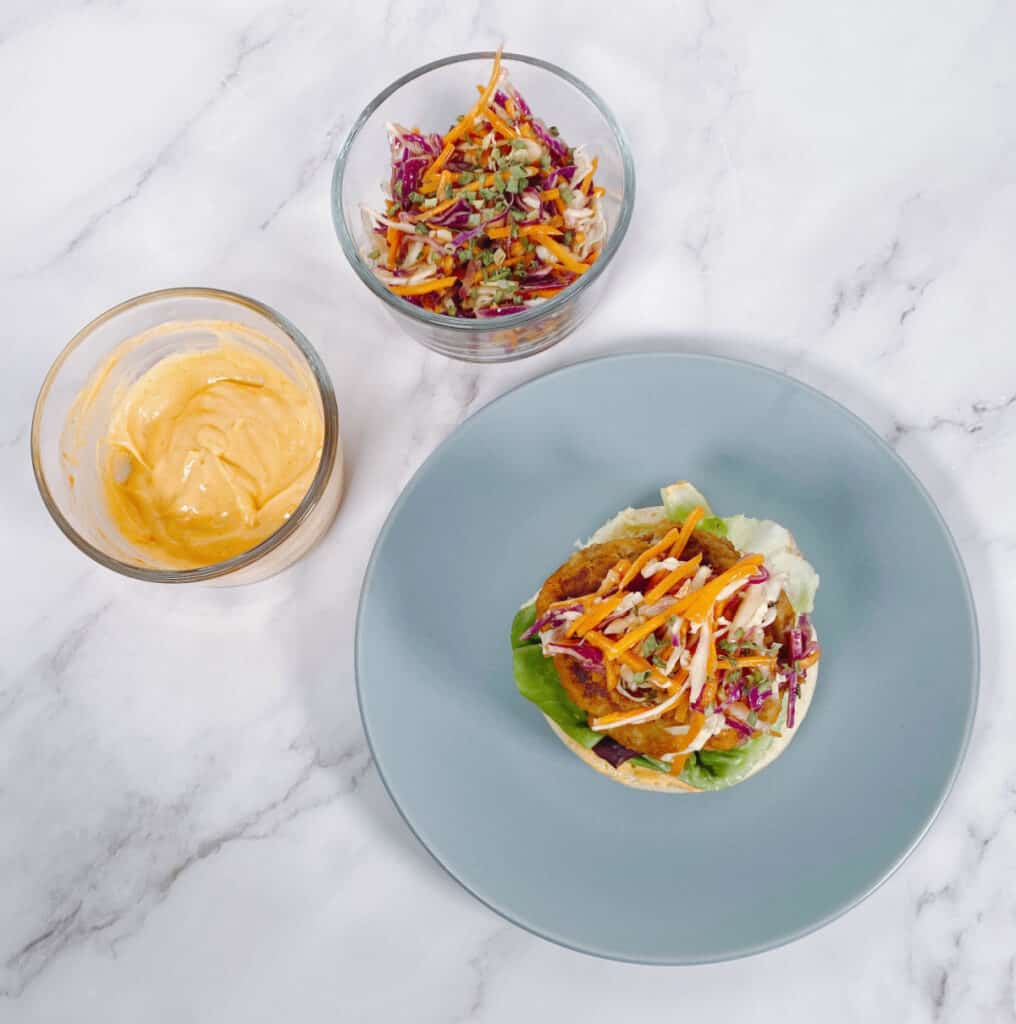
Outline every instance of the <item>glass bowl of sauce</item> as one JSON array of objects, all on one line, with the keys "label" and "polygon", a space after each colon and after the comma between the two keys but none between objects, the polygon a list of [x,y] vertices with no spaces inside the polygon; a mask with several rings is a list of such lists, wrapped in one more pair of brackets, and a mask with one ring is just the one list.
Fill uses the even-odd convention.
[{"label": "glass bowl of sauce", "polygon": [[336,398],[326,369],[307,339],[279,313],[247,297],[214,289],[181,288],[154,292],[126,301],[93,320],[72,339],[48,372],[35,406],[31,440],[33,468],[43,501],[58,527],[80,549],[106,568],[150,582],[237,585],[269,577],[293,563],[319,540],[333,520],[343,493],[343,463]]}]

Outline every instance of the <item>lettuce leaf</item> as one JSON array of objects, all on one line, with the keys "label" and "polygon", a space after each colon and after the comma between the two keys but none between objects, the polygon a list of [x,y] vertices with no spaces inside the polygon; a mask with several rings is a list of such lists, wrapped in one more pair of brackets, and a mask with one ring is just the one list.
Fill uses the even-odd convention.
[{"label": "lettuce leaf", "polygon": [[701,750],[689,757],[685,764],[680,777],[684,782],[703,790],[716,790],[728,787],[744,779],[772,743],[772,736],[760,735],[742,747],[727,751]]},{"label": "lettuce leaf", "polygon": [[586,713],[571,701],[561,684],[552,659],[544,657],[540,644],[537,640],[521,641],[521,635],[536,621],[535,605],[529,604],[516,614],[511,630],[513,653],[513,671],[518,691],[550,718],[571,738],[586,748],[591,748],[604,737],[588,728]]},{"label": "lettuce leaf", "polygon": [[707,516],[711,516],[712,511],[703,494],[693,485],[687,481],[680,481],[660,489],[660,494],[667,516],[674,521],[682,520],[697,506],[703,507]]},{"label": "lettuce leaf", "polygon": [[521,636],[536,622],[536,611],[535,602],[530,602],[519,610],[514,617],[511,628],[511,646],[514,650],[524,645],[537,643],[535,638],[524,641]]},{"label": "lettuce leaf", "polygon": [[697,528],[720,537],[727,537],[728,533],[728,529],[726,523],[722,518],[715,516],[707,516],[700,521]]},{"label": "lettuce leaf", "polygon": [[814,568],[797,550],[796,543],[789,531],[778,523],[739,515],[725,518],[729,540],[743,553],[755,553],[764,555],[767,564],[773,572],[787,576],[786,593],[795,611],[799,614],[812,612],[820,578]]}]

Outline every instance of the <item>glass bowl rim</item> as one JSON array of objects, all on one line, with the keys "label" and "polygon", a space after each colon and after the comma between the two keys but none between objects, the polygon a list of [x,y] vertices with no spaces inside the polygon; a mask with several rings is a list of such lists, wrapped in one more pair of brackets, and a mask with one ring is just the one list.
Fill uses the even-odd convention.
[{"label": "glass bowl rim", "polygon": [[341,196],[346,163],[350,152],[366,123],[384,101],[407,84],[435,70],[454,64],[481,59],[494,60],[495,50],[459,53],[427,63],[404,74],[375,96],[354,122],[337,157],[332,177],[331,208],[333,223],[345,256],[360,280],[393,311],[427,325],[468,335],[524,325],[536,321],[561,308],[587,288],[605,271],[627,233],[633,212],[636,189],[636,177],[631,149],[624,131],[603,99],[582,80],[553,63],[515,52],[502,52],[502,60],[527,64],[544,70],[568,83],[589,100],[607,124],[621,155],[624,183],[624,194],[617,222],[600,255],[589,271],[552,298],[523,312],[482,319],[452,317],[429,312],[391,293],[364,264],[343,212]]},{"label": "glass bowl rim", "polygon": [[[106,310],[75,333],[56,358],[48,371],[37,396],[33,412],[30,443],[33,472],[43,502],[58,528],[80,550],[101,565],[122,575],[149,582],[162,583],[204,582],[231,574],[257,562],[292,536],[309,517],[325,493],[334,469],[339,442],[339,423],[336,396],[327,370],[319,355],[300,330],[276,310],[248,296],[221,289],[199,286],[181,286],[147,292],[126,300]],[[195,298],[212,299],[243,307],[263,317],[284,333],[299,351],[314,379],[322,404],[324,431],[321,460],[307,493],[285,523],[256,546],[229,559],[192,569],[178,570],[144,568],[114,558],[86,540],[68,521],[50,490],[42,463],[40,437],[44,408],[55,380],[69,358],[96,330],[125,313],[164,300],[177,298]]]}]

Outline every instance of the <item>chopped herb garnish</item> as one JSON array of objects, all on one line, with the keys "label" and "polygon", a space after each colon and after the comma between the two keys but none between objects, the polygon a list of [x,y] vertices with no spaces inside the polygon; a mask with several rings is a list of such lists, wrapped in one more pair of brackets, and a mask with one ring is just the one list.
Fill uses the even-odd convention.
[{"label": "chopped herb garnish", "polygon": [[372,260],[376,260],[380,257],[380,253],[378,249],[372,249],[368,254],[368,258]]},{"label": "chopped herb garnish", "polygon": [[551,126],[549,129],[550,134],[554,137],[559,137],[560,133],[558,128],[555,126]]},{"label": "chopped herb garnish", "polygon": [[419,235],[425,235],[429,234],[429,230],[426,224],[422,223],[417,223],[414,228],[415,232]]},{"label": "chopped herb garnish", "polygon": [[570,205],[574,199],[575,195],[574,191],[569,187],[565,185],[559,185],[559,192],[562,199],[566,204]]}]

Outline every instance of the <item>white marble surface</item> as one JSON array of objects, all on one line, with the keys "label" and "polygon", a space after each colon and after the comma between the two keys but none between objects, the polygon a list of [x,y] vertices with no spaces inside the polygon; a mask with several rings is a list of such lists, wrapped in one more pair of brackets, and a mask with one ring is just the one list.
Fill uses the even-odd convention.
[{"label": "white marble surface", "polygon": [[[510,4],[331,3],[324,0],[158,3],[6,0],[0,9],[0,304],[4,321],[0,408],[3,601],[0,631],[0,1021],[247,1022],[257,1021],[462,1022],[669,1020],[725,1014],[754,1021],[1000,1021],[1016,1019],[1016,744],[1016,694],[1002,668],[1013,661],[1016,462],[1016,62],[1016,10],[1005,2],[687,3],[658,20],[650,3]],[[862,415],[898,448],[938,500],[962,547],[978,599],[984,648],[982,701],[971,756],[945,811],[911,860],[863,906],[808,939],[744,962],[694,969],[650,969],[604,963],[551,946],[494,917],[447,878],[401,824],[370,763],[354,704],[351,630],[361,574],[386,511],[416,466],[462,418],[513,384],[591,354],[638,348],[704,350],[751,358],[818,385]],[[237,592],[159,590],[112,577],[71,548],[46,517],[30,474],[27,436],[33,398],[47,365],[78,326],[122,298],[157,287],[198,282],[256,295],[288,314],[320,348],[338,388],[350,466],[349,493],[333,531],[307,561],[273,581]],[[562,63],[601,90],[631,135],[640,179],[638,209],[604,303],[585,328],[554,351],[518,365],[478,370],[428,354],[398,332],[344,263],[327,214],[330,167],[352,118],[374,93],[408,66],[497,42]]]}]

